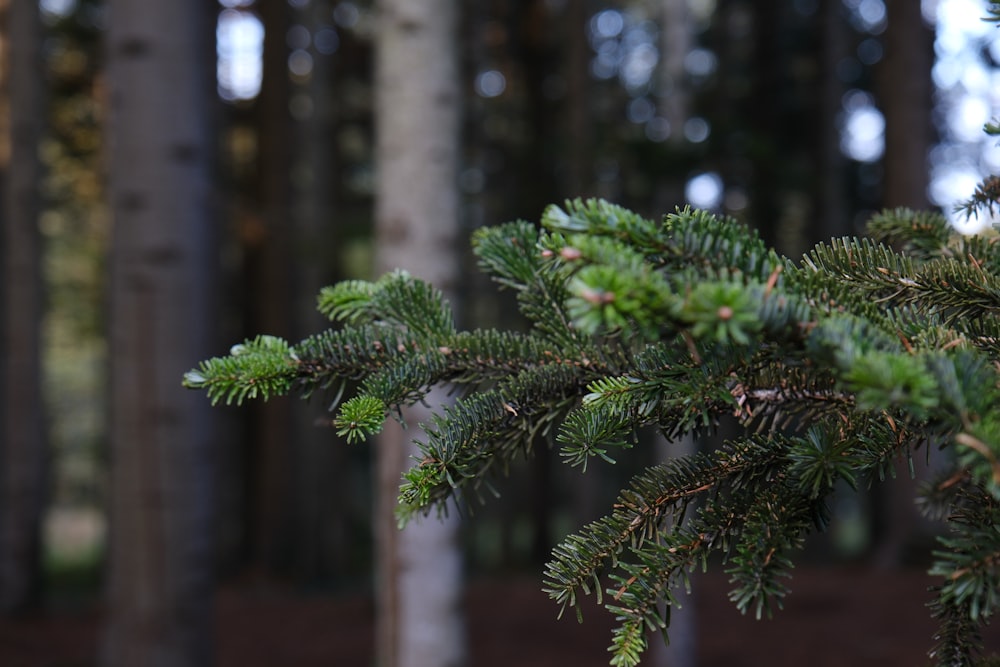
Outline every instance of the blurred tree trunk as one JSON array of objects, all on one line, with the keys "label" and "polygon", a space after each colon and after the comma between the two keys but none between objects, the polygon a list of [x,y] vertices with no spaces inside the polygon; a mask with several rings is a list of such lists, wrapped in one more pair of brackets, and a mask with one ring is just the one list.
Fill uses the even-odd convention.
[{"label": "blurred tree trunk", "polygon": [[[566,197],[590,197],[595,195],[591,190],[593,177],[592,146],[593,122],[591,113],[592,97],[590,82],[590,49],[588,34],[592,10],[589,2],[576,2],[566,7],[567,49],[566,61],[567,83],[567,162]],[[600,488],[603,478],[595,471],[591,473],[572,475],[572,496],[573,518],[576,525],[585,525],[602,516],[607,510]],[[551,502],[530,509],[532,518],[549,519]],[[552,542],[536,545],[536,556],[541,555],[543,563],[551,552]],[[553,192],[551,201],[558,201],[557,193]],[[549,540],[549,535],[543,532],[541,537]],[[541,447],[538,456],[543,456]]]},{"label": "blurred tree trunk", "polygon": [[[559,157],[559,139],[567,137],[559,128],[567,119],[558,113],[548,84],[556,74],[555,69],[558,52],[553,40],[553,8],[543,0],[523,0],[514,4],[516,25],[514,44],[524,88],[526,133],[517,158],[516,171],[518,177],[515,216],[506,218],[537,219],[550,202],[560,200],[560,188],[556,178],[556,164]],[[553,542],[551,530],[555,480],[553,466],[554,452],[543,444],[535,448],[533,457],[528,460],[531,487],[528,494],[530,505],[528,509],[532,519],[532,531],[529,555],[532,563],[544,563],[549,557]]]},{"label": "blurred tree trunk", "polygon": [[[784,111],[781,93],[782,78],[781,71],[786,55],[782,51],[779,15],[783,8],[776,3],[761,3],[754,6],[751,26],[754,48],[752,66],[754,97],[747,110],[750,129],[754,136],[755,148],[752,154],[753,164],[750,186],[750,221],[760,232],[766,242],[780,251],[785,251],[785,244],[779,233],[780,205],[777,197],[783,185],[779,167],[785,146],[780,146],[781,136],[779,130],[783,121]],[[751,11],[734,2],[729,2],[731,12]]]},{"label": "blurred tree trunk", "polygon": [[[261,332],[291,340],[295,338],[293,323],[291,218],[292,202],[291,176],[294,141],[293,123],[289,110],[291,95],[288,36],[292,23],[289,2],[264,2],[258,6],[264,29],[262,86],[256,104],[257,160],[255,214],[251,214],[246,234],[246,286],[249,295],[247,325],[248,335]],[[271,573],[285,569],[290,565],[291,471],[292,451],[289,441],[292,430],[292,399],[283,397],[252,406],[251,429],[248,436],[246,495],[247,511],[247,538],[250,565]]]},{"label": "blurred tree trunk", "polygon": [[[332,122],[336,86],[331,54],[318,43],[333,13],[330,0],[314,0],[299,12],[298,19],[313,38],[307,51],[312,63],[309,73],[301,78],[293,93],[296,157],[293,163],[293,263],[292,280],[297,340],[329,327],[329,323],[316,309],[316,297],[321,287],[334,283],[336,262],[334,253],[338,248],[333,210],[331,174],[338,174],[333,167],[334,140]],[[306,581],[329,580],[347,567],[350,545],[345,536],[350,470],[347,464],[348,451],[334,443],[332,429],[318,427],[318,423],[329,423],[330,415],[322,398],[307,403],[299,402],[293,410],[295,441],[294,455],[295,523],[295,572]]]},{"label": "blurred tree trunk", "polygon": [[40,167],[38,149],[42,126],[41,34],[38,3],[31,0],[1,0],[0,5],[0,141],[0,202],[3,220],[3,366],[3,428],[0,443],[0,611],[18,611],[37,601],[41,583],[41,523],[45,505],[48,457],[41,403],[40,325],[43,308],[40,240],[38,227]]},{"label": "blurred tree trunk", "polygon": [[[932,105],[933,93],[931,70],[933,63],[933,32],[923,21],[920,3],[907,0],[888,0],[886,4],[888,21],[884,37],[884,57],[876,76],[878,100],[885,117],[885,143],[882,206],[888,208],[904,206],[919,210],[929,208],[928,188],[929,184],[928,156],[933,137]],[[897,461],[895,478],[878,487],[873,520],[874,560],[882,567],[894,567],[905,563],[909,549],[926,537],[931,529],[914,504],[917,486],[906,461]],[[918,471],[924,464],[924,456],[917,456],[913,462]]]},{"label": "blurred tree trunk", "polygon": [[211,179],[214,144],[211,129],[214,71],[210,8],[198,0],[111,0],[108,5],[109,183],[113,221],[110,288],[111,475],[108,607],[100,661],[104,667],[195,667],[211,665],[213,531],[212,432],[208,403],[200,396],[179,387],[182,374],[194,361],[209,355],[209,323],[213,321],[213,227]]},{"label": "blurred tree trunk", "polygon": [[[665,119],[670,129],[665,148],[673,154],[683,155],[687,141],[684,134],[684,124],[691,117],[692,97],[685,65],[685,60],[694,45],[694,33],[687,0],[661,0],[659,4],[661,59],[658,70],[659,115]],[[653,204],[657,215],[665,214],[684,204],[684,180],[675,173],[668,173],[656,189]]]},{"label": "blurred tree trunk", "polygon": [[[377,4],[375,92],[376,126],[376,273],[400,267],[454,295],[459,276],[457,247],[459,204],[456,184],[459,149],[459,103],[456,42],[457,4],[443,0],[383,0]],[[440,521],[431,516],[398,532],[393,514],[401,475],[415,449],[409,434],[419,435],[413,427],[428,417],[427,410],[417,407],[406,414],[412,430],[408,433],[390,422],[377,443],[376,547],[377,551],[377,646],[379,667],[444,667],[462,664],[464,650],[460,618],[461,560],[456,546],[457,520]],[[444,398],[438,393],[428,403]]]},{"label": "blurred tree trunk", "polygon": [[933,137],[932,105],[933,93],[931,70],[933,63],[933,30],[923,22],[920,3],[909,0],[886,0],[888,21],[884,39],[884,59],[881,64],[878,81],[878,99],[886,120],[885,141],[883,207],[905,206],[917,209],[929,208],[928,190],[929,182],[928,155]]},{"label": "blurred tree trunk", "polygon": [[[667,140],[669,149],[681,153],[684,142],[683,124],[691,117],[692,96],[684,61],[695,44],[693,37],[694,32],[687,0],[659,0],[662,61],[659,66],[660,94],[659,113],[668,121],[671,133]],[[673,592],[684,607],[683,613],[672,614],[669,631],[670,643],[666,644],[655,634],[650,637],[649,664],[658,667],[692,667],[697,664],[696,645],[696,628],[694,608],[697,602],[693,592],[690,596],[679,584]],[[658,432],[655,437],[656,464],[695,454],[698,448],[696,439],[688,434],[670,442]],[[677,177],[665,179],[658,188],[658,213],[667,213],[683,203],[684,183]]]},{"label": "blurred tree trunk", "polygon": [[591,16],[590,3],[582,1],[569,3],[566,16],[568,45],[566,50],[568,134],[569,138],[567,160],[566,196],[571,198],[591,196],[592,158],[591,137],[593,126],[590,110],[591,106],[590,73],[590,47],[588,41],[588,27]]},{"label": "blurred tree trunk", "polygon": [[[515,4],[516,31],[513,44],[523,82],[525,99],[524,114],[526,134],[518,159],[517,169],[520,176],[521,195],[517,201],[518,217],[537,219],[546,206],[554,200],[558,201],[560,193],[555,174],[559,139],[566,136],[561,129],[567,118],[561,114],[553,100],[552,77],[566,73],[556,71],[559,50],[553,40],[554,30],[552,9],[545,0],[523,0]],[[550,471],[546,471],[540,477],[547,482]],[[541,466],[543,457],[539,456],[537,460]],[[550,543],[546,537],[544,544]]]},{"label": "blurred tree trunk", "polygon": [[842,100],[846,87],[838,73],[838,68],[850,56],[849,39],[845,8],[840,0],[824,0],[821,4],[820,26],[821,36],[819,61],[822,69],[822,78],[820,84],[820,119],[816,134],[818,161],[821,166],[817,186],[817,228],[810,235],[809,242],[822,242],[853,233],[852,222],[847,212],[851,209],[846,181],[846,160],[840,145],[840,133],[837,126],[837,116],[843,112]]}]

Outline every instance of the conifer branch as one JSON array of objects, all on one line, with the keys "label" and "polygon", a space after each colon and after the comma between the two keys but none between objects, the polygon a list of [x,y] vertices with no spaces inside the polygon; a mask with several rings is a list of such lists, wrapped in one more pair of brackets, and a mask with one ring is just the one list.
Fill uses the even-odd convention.
[{"label": "conifer branch", "polygon": [[584,468],[595,459],[609,463],[637,444],[636,431],[653,425],[667,437],[712,432],[721,419],[734,414],[746,433],[716,450],[652,466],[628,482],[607,514],[557,545],[545,570],[545,589],[561,608],[579,608],[577,596],[594,592],[620,620],[612,638],[612,664],[635,666],[646,646],[646,630],[666,632],[676,585],[688,585],[689,572],[719,555],[733,580],[732,600],[742,611],[761,616],[781,607],[794,554],[808,532],[826,527],[826,504],[836,489],[876,483],[893,474],[892,462],[932,443],[952,452],[955,468],[928,488],[925,507],[952,527],[939,546],[933,572],[943,578],[932,610],[942,625],[934,655],[938,665],[972,664],[980,626],[1000,603],[1000,410],[1000,246],[996,236],[958,237],[939,215],[899,209],[876,214],[869,227],[874,239],[839,239],[817,246],[798,263],[769,250],[756,233],[733,220],[685,207],[655,222],[601,200],[572,201],[545,209],[540,227],[522,221],[476,231],[473,242],[480,266],[504,289],[512,289],[531,331],[456,330],[448,303],[436,288],[398,271],[374,282],[350,281],[322,290],[318,307],[339,326],[293,345],[262,335],[187,373],[184,385],[205,391],[213,403],[284,394],[333,394],[335,406],[348,385],[355,388],[331,422],[351,442],[374,435],[401,406],[421,400],[433,386],[455,385],[462,396],[427,423],[419,461],[405,475],[400,492],[400,520],[482,497],[494,477],[546,436],[558,442],[564,462]]},{"label": "conifer branch", "polygon": [[[968,218],[977,217],[981,213],[987,214],[991,216],[994,214],[994,207],[1000,203],[1000,176],[989,176],[978,185],[973,195],[967,200],[956,206],[956,212],[962,213]],[[987,126],[1000,129],[997,125]]]}]

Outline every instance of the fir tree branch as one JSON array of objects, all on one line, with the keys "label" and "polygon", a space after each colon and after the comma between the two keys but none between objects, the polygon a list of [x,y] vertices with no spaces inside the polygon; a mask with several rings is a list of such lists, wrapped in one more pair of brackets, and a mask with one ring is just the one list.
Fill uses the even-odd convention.
[{"label": "fir tree branch", "polygon": [[915,211],[903,207],[876,213],[867,223],[867,233],[873,240],[881,242],[893,242],[899,244],[906,255],[918,260],[925,260],[942,256],[947,250],[948,244],[955,235],[948,221],[941,213],[929,211]]},{"label": "fir tree branch", "polygon": [[231,348],[229,356],[209,359],[184,375],[183,386],[193,389],[204,389],[213,405],[224,399],[227,405],[235,402],[238,406],[245,400],[259,397],[266,400],[272,396],[287,393],[298,373],[300,360],[285,340],[272,336],[262,335]]},{"label": "fir tree branch", "polygon": [[975,483],[966,475],[954,475],[934,486],[934,499],[940,510],[947,514],[951,537],[939,537],[940,548],[936,551],[931,573],[941,577],[941,583],[934,587],[935,599],[931,604],[932,616],[939,621],[939,629],[934,637],[936,644],[931,654],[938,665],[973,665],[982,648],[981,628],[996,611],[1000,597],[1000,536],[996,528],[1000,519],[1000,506],[994,496]]},{"label": "fir tree branch", "polygon": [[434,419],[425,443],[419,443],[422,457],[419,463],[404,475],[405,481],[400,491],[399,517],[403,523],[417,513],[426,514],[433,508],[443,509],[445,501],[459,493],[467,497],[473,492],[477,493],[496,464],[504,466],[531,446],[535,435],[543,431],[577,400],[583,387],[598,371],[585,365],[554,364],[526,369],[498,383],[494,389],[469,396]]},{"label": "fir tree branch", "polygon": [[[514,290],[531,332],[456,331],[448,304],[437,289],[399,271],[374,282],[350,281],[322,291],[318,307],[345,328],[315,335],[294,346],[266,335],[234,347],[228,357],[207,360],[185,376],[185,386],[205,390],[213,402],[332,390],[338,402],[346,382],[358,382],[358,393],[343,403],[332,423],[350,442],[370,436],[402,405],[420,400],[433,385],[452,384],[465,391],[460,401],[431,420],[418,464],[406,474],[400,493],[400,519],[442,508],[449,499],[469,500],[490,488],[490,478],[546,435],[555,435],[567,463],[584,466],[594,457],[609,461],[636,443],[635,430],[652,424],[669,437],[712,429],[724,415],[735,414],[749,434],[714,452],[656,465],[630,480],[607,515],[565,539],[546,567],[546,589],[563,610],[592,589],[602,598],[601,573],[610,569],[609,608],[620,617],[612,644],[613,664],[635,665],[645,647],[645,631],[666,629],[673,588],[713,553],[722,556],[733,578],[732,599],[740,609],[761,615],[781,604],[792,556],[807,531],[826,525],[825,501],[841,481],[852,487],[893,475],[892,461],[932,442],[954,453],[954,470],[929,490],[928,508],[946,517],[954,530],[935,555],[935,572],[944,578],[933,610],[940,621],[938,665],[970,664],[979,624],[995,612],[1000,591],[1000,412],[1000,246],[995,235],[965,238],[951,232],[942,216],[897,209],[875,215],[869,229],[878,242],[845,238],[818,246],[798,263],[778,256],[753,231],[735,221],[687,208],[654,222],[601,200],[575,201],[545,210],[542,230],[524,221],[477,231],[473,238],[480,265],[501,287]],[[977,205],[992,206],[993,194],[984,189]],[[705,500],[696,513],[688,511],[695,498]]]},{"label": "fir tree branch", "polygon": [[[740,489],[753,485],[757,475],[774,468],[784,457],[786,441],[779,439],[752,438],[745,441],[731,443],[712,455],[702,454],[672,461],[652,468],[633,479],[614,504],[610,515],[590,524],[578,533],[570,536],[553,551],[553,558],[546,566],[546,591],[563,608],[575,605],[577,591],[589,591],[589,582],[594,581],[605,563],[617,564],[619,557],[626,545],[641,546],[647,537],[658,535],[663,521],[669,517],[680,517],[693,498],[715,491],[728,481],[733,489]],[[711,523],[709,546],[727,547],[729,535],[736,524],[727,524],[717,519]]]},{"label": "fir tree branch", "polygon": [[992,216],[994,212],[994,208],[1000,201],[1000,176],[989,176],[980,183],[971,197],[955,207],[956,212],[964,214],[967,218],[978,217],[981,212]]},{"label": "fir tree branch", "polygon": [[516,289],[519,308],[540,334],[559,348],[569,348],[580,353],[589,346],[589,340],[573,327],[564,307],[568,296],[566,287],[567,275],[558,261],[544,253],[540,246],[543,240],[538,230],[528,223],[519,221],[493,228],[481,228],[473,234],[473,249],[481,267],[503,286]]}]

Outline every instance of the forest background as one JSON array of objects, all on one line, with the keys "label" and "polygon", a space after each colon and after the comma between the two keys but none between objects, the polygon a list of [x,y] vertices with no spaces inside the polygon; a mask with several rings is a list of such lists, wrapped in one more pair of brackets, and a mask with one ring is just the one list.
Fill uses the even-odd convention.
[{"label": "forest background", "polygon": [[[577,196],[602,196],[653,218],[686,203],[746,220],[781,252],[795,258],[822,239],[857,233],[870,212],[886,206],[939,207],[949,214],[983,175],[1000,170],[1000,149],[980,129],[998,112],[1000,45],[994,25],[982,22],[987,3],[970,0],[792,0],[775,4],[733,0],[494,0],[462,4],[454,42],[461,93],[460,241],[439,248],[441,261],[461,266],[456,288],[466,326],[490,326],[515,315],[476,272],[464,238],[480,225],[537,217],[546,204]],[[114,503],[141,502],[111,492],[110,420],[120,410],[110,390],[114,326],[135,326],[109,321],[114,227],[110,187],[127,167],[109,158],[108,129],[116,72],[108,67],[108,35],[116,4],[86,0],[0,1],[4,48],[2,70],[5,293],[5,373],[11,378],[24,356],[12,357],[18,333],[37,342],[38,411],[23,408],[31,384],[6,380],[4,421],[27,423],[20,434],[8,427],[0,444],[0,601],[10,611],[68,599],[103,600]],[[211,153],[203,185],[213,213],[193,235],[216,269],[195,282],[196,291],[215,305],[211,340],[177,368],[176,380],[200,358],[224,352],[230,343],[263,332],[297,340],[323,326],[313,306],[318,288],[346,278],[371,278],[379,240],[373,225],[376,184],[373,58],[376,3],[323,0],[192,2],[186,47],[198,55],[209,103],[204,118],[178,119],[206,126]],[[377,492],[371,448],[338,443],[320,400],[306,405],[277,401],[248,409],[216,411],[204,473],[213,491],[204,498],[214,537],[206,576],[214,582],[274,582],[337,595],[372,590],[372,505]],[[504,495],[458,529],[466,577],[538,570],[556,539],[600,512],[643,459],[583,477],[562,470],[556,457],[540,454],[512,473]],[[837,522],[813,558],[904,563],[921,540],[905,488],[899,496],[860,496],[837,508]],[[172,83],[138,78],[135,94],[157,99]],[[13,233],[25,201],[33,202],[28,234]],[[18,72],[33,74],[37,95],[19,95]],[[10,118],[35,119],[35,127],[10,125]],[[35,293],[37,312],[18,305]],[[178,332],[199,323],[173,321]]]}]

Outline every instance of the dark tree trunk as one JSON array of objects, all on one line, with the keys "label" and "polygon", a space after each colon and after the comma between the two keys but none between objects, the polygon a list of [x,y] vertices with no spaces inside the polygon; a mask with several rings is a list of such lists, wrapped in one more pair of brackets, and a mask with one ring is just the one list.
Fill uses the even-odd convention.
[{"label": "dark tree trunk", "polygon": [[[336,92],[331,55],[317,48],[315,38],[308,52],[312,58],[312,67],[308,76],[296,86],[295,95],[300,101],[295,134],[296,155],[293,170],[299,177],[294,184],[292,274],[295,338],[300,339],[325,328],[329,324],[316,310],[316,296],[322,287],[332,283],[336,276],[335,251],[339,248],[330,182],[338,173],[333,166],[334,139],[332,125]],[[307,403],[300,402],[293,410],[295,445],[294,449],[295,569],[297,576],[307,581],[329,579],[345,568],[350,545],[344,538],[351,470],[347,467],[347,451],[335,443],[332,429],[318,426],[330,421],[326,406],[321,397]],[[332,14],[333,1],[314,0],[300,13],[301,24],[308,27],[314,37]]]},{"label": "dark tree trunk", "polygon": [[[292,340],[294,336],[294,306],[292,298],[292,200],[291,177],[294,141],[293,123],[289,110],[291,91],[288,64],[289,55],[288,36],[292,24],[290,4],[284,2],[266,2],[259,5],[264,29],[262,86],[256,105],[257,167],[256,197],[247,224],[251,232],[245,235],[247,246],[246,284],[249,294],[247,332],[262,332]],[[270,572],[287,571],[291,558],[291,467],[292,399],[280,398],[253,406],[247,452],[247,540],[251,565]]]},{"label": "dark tree trunk", "polygon": [[38,229],[40,168],[38,150],[42,127],[42,92],[40,43],[41,35],[37,1],[28,0],[3,0],[0,4],[0,37],[4,46],[0,55],[0,196],[3,230],[2,250],[3,274],[3,423],[0,444],[0,611],[19,611],[37,602],[41,584],[41,525],[47,493],[48,455],[42,410],[40,340],[43,299],[40,238]]},{"label": "dark tree trunk", "polygon": [[886,120],[885,141],[883,207],[906,206],[922,210],[930,205],[927,192],[929,183],[928,156],[933,136],[933,124],[931,115],[932,97],[933,31],[923,21],[920,3],[909,0],[887,0],[888,24],[884,38],[884,55],[878,81],[878,99]]},{"label": "dark tree trunk", "polygon": [[837,73],[840,63],[849,55],[848,30],[843,3],[839,0],[824,0],[821,5],[821,40],[819,61],[822,73],[820,96],[819,130],[816,134],[820,169],[817,181],[818,191],[816,196],[818,217],[818,224],[811,241],[819,242],[853,233],[853,222],[847,213],[850,209],[846,181],[846,159],[841,150],[837,122],[838,115],[841,111],[845,87]]},{"label": "dark tree trunk", "polygon": [[572,198],[591,196],[592,161],[590,136],[592,132],[590,76],[590,50],[587,34],[590,15],[590,2],[581,1],[570,3],[566,11],[567,35],[568,47],[566,51],[566,74],[568,89],[566,109],[567,117],[567,176],[565,186],[565,195]]},{"label": "dark tree trunk", "polygon": [[[903,206],[918,210],[929,208],[928,190],[929,182],[928,155],[933,135],[932,96],[933,32],[923,22],[920,3],[906,0],[887,0],[888,25],[884,38],[885,55],[877,74],[878,100],[885,117],[885,145],[882,205],[888,209]],[[878,488],[873,521],[874,558],[881,566],[892,567],[904,562],[909,548],[924,539],[931,529],[921,517],[913,502],[918,487],[905,462],[897,462],[897,476]],[[923,465],[923,456],[915,457],[914,464],[918,469]]]}]

